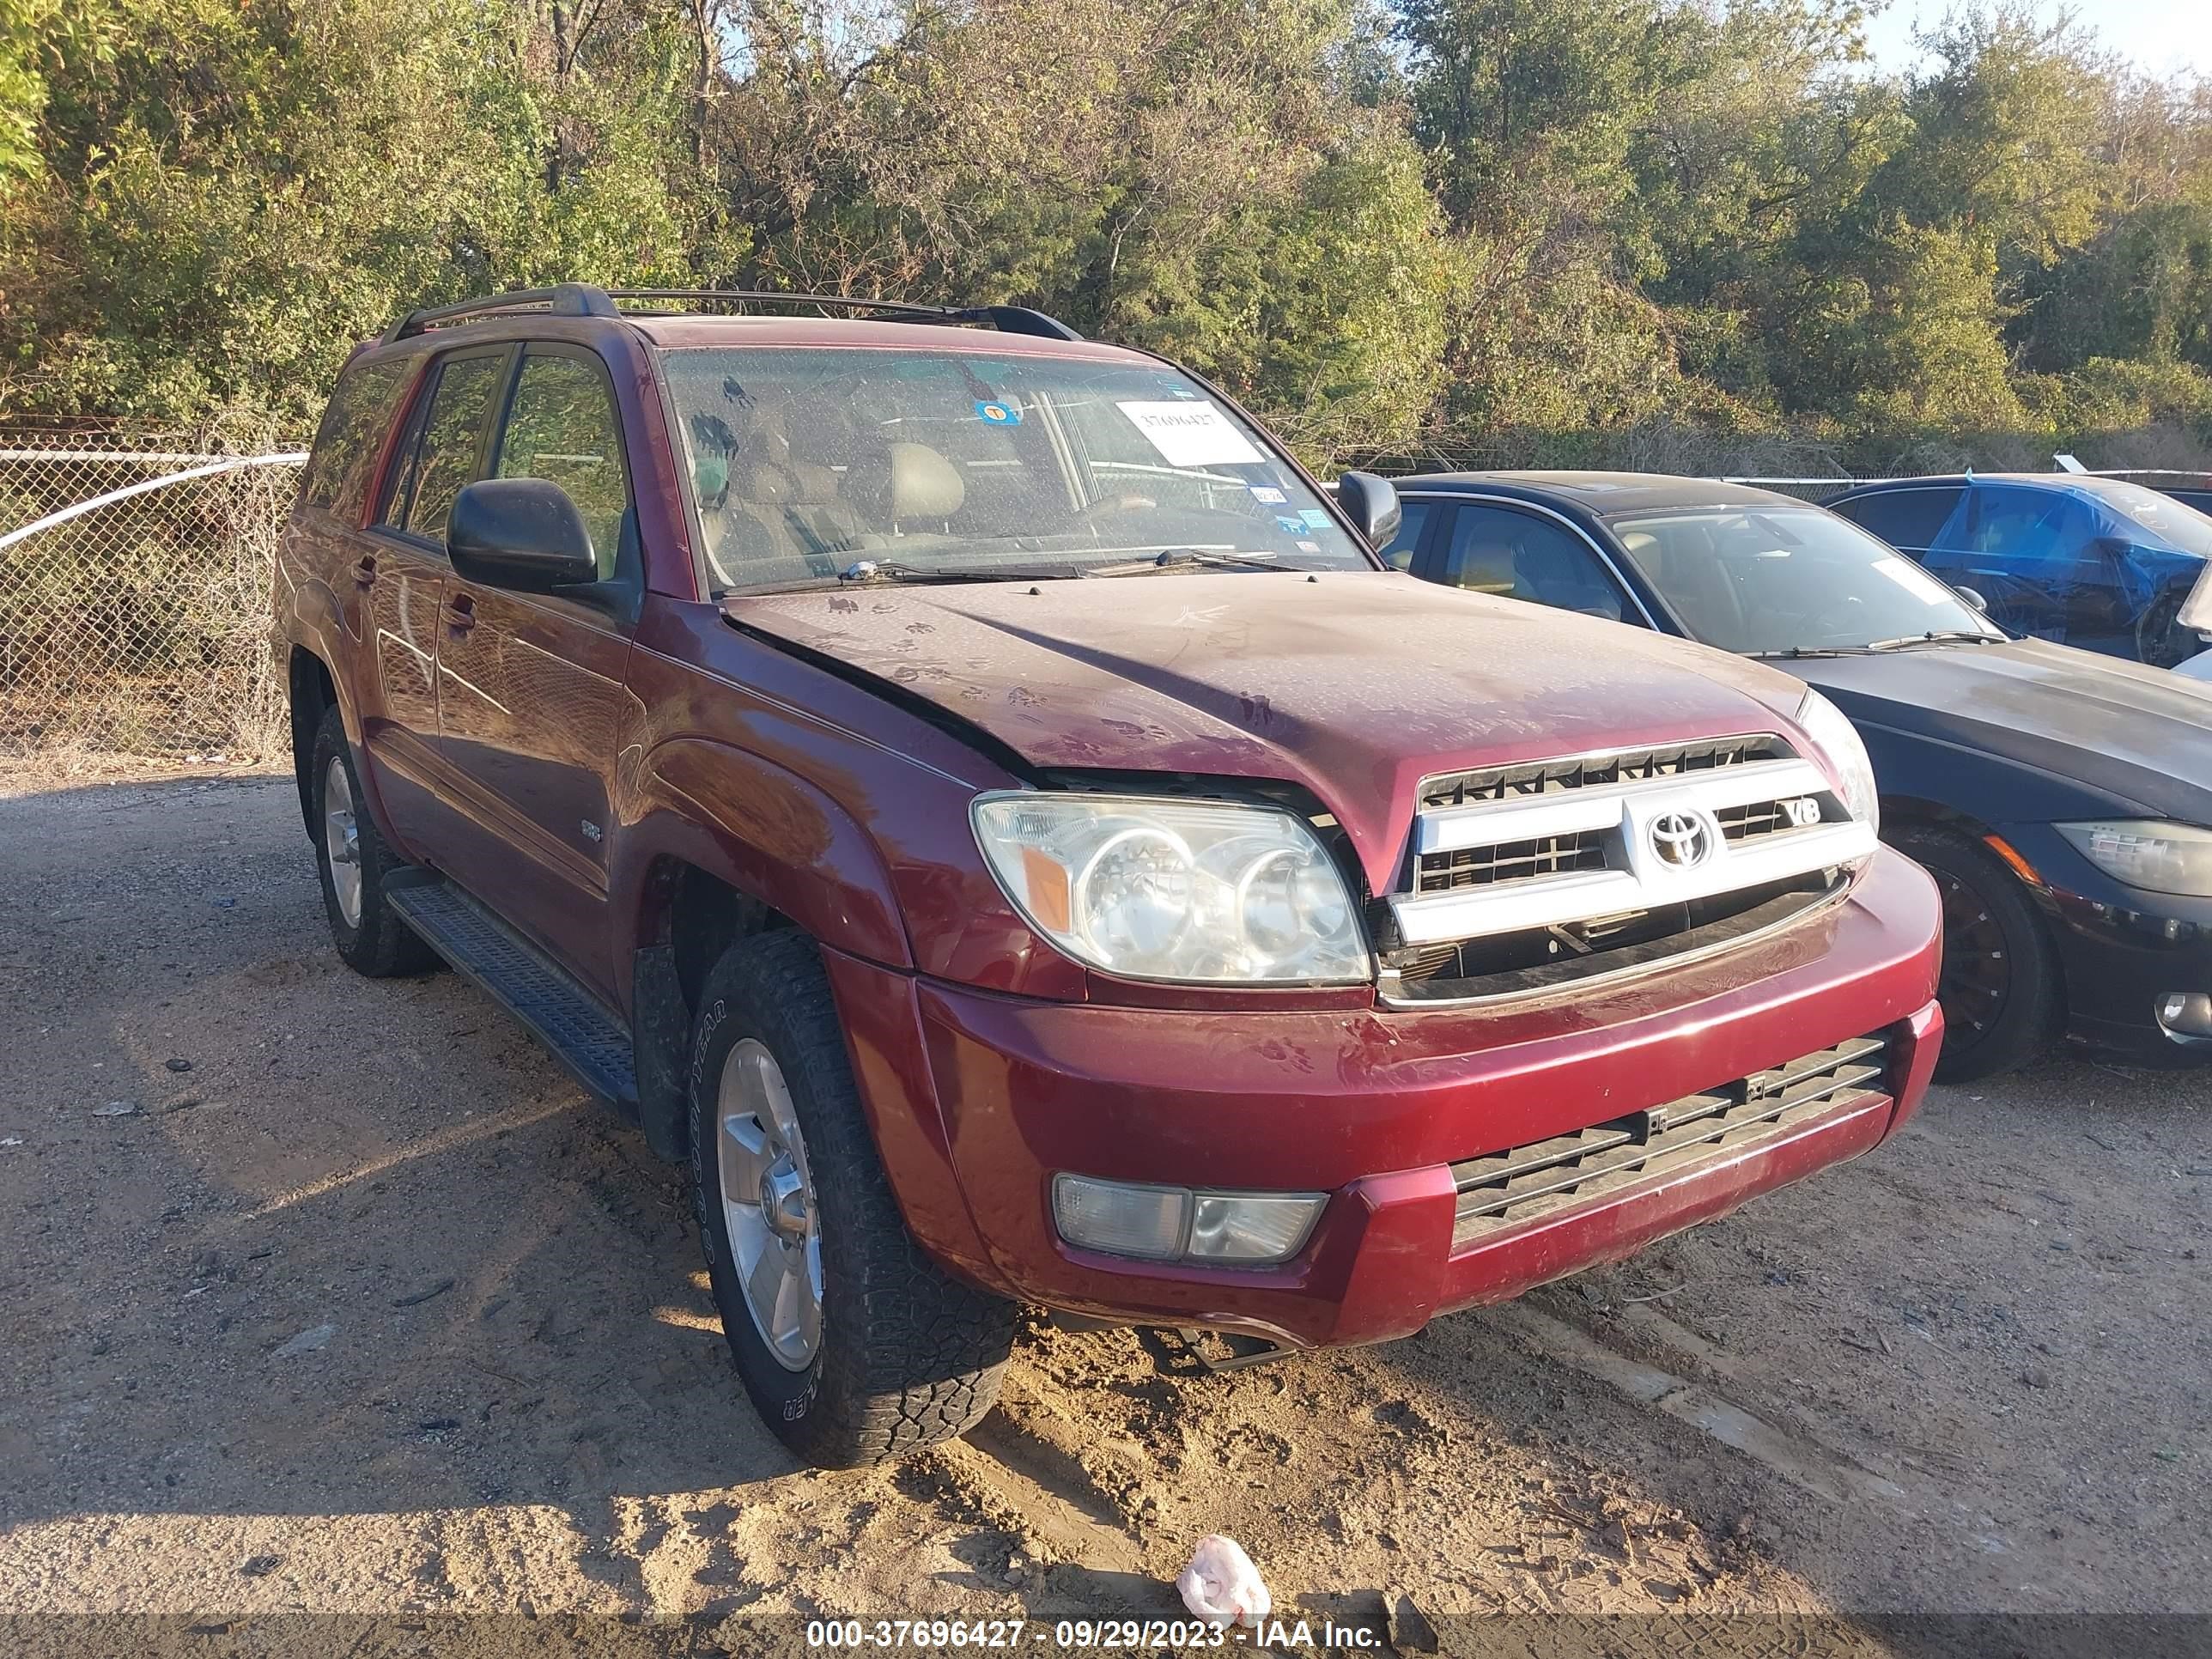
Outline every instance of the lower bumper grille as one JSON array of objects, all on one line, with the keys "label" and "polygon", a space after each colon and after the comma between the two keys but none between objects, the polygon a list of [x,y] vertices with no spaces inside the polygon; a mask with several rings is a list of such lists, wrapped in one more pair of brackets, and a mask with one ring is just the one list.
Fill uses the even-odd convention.
[{"label": "lower bumper grille", "polygon": [[1886,1092],[1887,1042],[1879,1036],[1850,1040],[1721,1087],[1568,1134],[1451,1165],[1457,1196],[1453,1242],[1455,1250],[1487,1235],[1596,1200],[1633,1182],[1735,1153],[1760,1139]]}]

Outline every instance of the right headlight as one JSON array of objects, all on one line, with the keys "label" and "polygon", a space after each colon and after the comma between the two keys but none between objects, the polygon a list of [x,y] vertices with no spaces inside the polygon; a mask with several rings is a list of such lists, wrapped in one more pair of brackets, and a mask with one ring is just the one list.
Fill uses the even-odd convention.
[{"label": "right headlight", "polygon": [[2152,820],[2123,820],[2059,823],[2054,827],[2102,871],[2125,884],[2156,893],[2212,897],[2212,829],[2175,822]]},{"label": "right headlight", "polygon": [[1030,924],[1066,953],[1107,972],[1130,977],[1202,983],[1346,983],[1373,977],[1357,907],[1338,868],[1309,824],[1288,811],[1266,807],[1155,798],[1011,792],[979,797],[971,811],[979,845],[1004,891]]},{"label": "right headlight", "polygon": [[1796,721],[1826,757],[1837,778],[1840,798],[1854,817],[1878,831],[1880,822],[1879,790],[1865,745],[1850,719],[1819,692],[1808,689],[1797,711]]}]

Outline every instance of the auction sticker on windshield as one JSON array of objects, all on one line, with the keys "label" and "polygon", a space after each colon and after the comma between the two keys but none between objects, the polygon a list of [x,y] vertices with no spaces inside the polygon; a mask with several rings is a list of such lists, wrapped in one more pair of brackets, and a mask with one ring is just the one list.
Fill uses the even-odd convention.
[{"label": "auction sticker on windshield", "polygon": [[1121,402],[1117,405],[1171,466],[1188,467],[1258,462],[1265,459],[1243,434],[1211,402]]}]

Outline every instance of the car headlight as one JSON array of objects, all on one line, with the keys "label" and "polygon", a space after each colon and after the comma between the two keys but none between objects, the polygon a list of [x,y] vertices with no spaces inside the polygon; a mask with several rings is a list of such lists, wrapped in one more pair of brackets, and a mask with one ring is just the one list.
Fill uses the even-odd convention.
[{"label": "car headlight", "polygon": [[1288,811],[1263,807],[1159,799],[1012,792],[978,797],[971,812],[979,845],[1004,890],[1029,923],[1068,955],[1109,973],[1136,978],[1214,983],[1351,982],[1371,979],[1372,968],[1357,909],[1340,873],[1310,825]]},{"label": "car headlight", "polygon": [[2060,823],[2054,826],[2092,861],[2117,881],[2146,890],[2174,895],[2212,897],[2212,829],[2169,821],[2138,820]]},{"label": "car headlight", "polygon": [[1848,718],[1818,691],[1808,690],[1796,714],[1796,722],[1822,753],[1836,777],[1841,799],[1855,817],[1878,830],[1880,821],[1879,795],[1872,765],[1863,740]]}]

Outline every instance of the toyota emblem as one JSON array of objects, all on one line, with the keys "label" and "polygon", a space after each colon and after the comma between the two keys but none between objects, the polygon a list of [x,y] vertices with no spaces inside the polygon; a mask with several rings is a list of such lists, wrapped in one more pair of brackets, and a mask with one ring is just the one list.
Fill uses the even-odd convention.
[{"label": "toyota emblem", "polygon": [[1701,865],[1710,855],[1712,849],[1711,835],[1702,817],[1686,812],[1673,811],[1659,815],[1650,825],[1649,837],[1653,851],[1662,863],[1677,870],[1688,870]]}]

